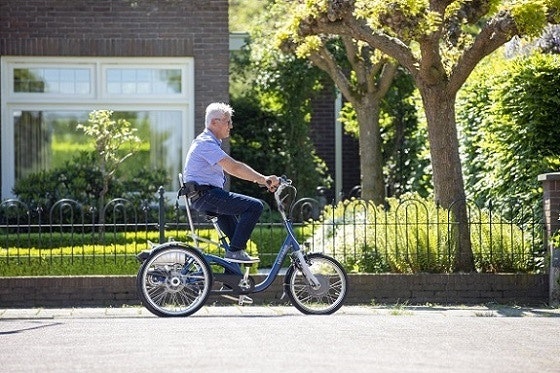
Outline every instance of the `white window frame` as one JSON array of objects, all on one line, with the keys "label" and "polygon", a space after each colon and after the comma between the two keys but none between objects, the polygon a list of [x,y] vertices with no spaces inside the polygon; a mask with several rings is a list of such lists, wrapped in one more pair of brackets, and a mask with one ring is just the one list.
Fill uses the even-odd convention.
[{"label": "white window frame", "polygon": [[[4,56],[0,58],[0,87],[2,91],[0,106],[2,115],[0,132],[1,150],[1,163],[2,199],[14,197],[12,191],[15,181],[14,146],[14,112],[27,110],[42,111],[87,111],[106,109],[117,111],[134,111],[167,110],[180,111],[182,115],[182,159],[185,159],[189,144],[194,138],[195,131],[194,112],[194,59],[189,57],[49,57]],[[108,67],[139,68],[165,68],[182,69],[181,93],[160,95],[108,95],[105,91],[105,72]],[[14,92],[13,80],[15,68],[47,68],[50,67],[67,68],[78,67],[86,67],[91,69],[92,91],[89,95],[71,95],[28,92]],[[170,195],[174,195],[177,191],[165,191]],[[177,177],[171,174],[172,181]]]},{"label": "white window frame", "polygon": [[92,99],[94,98],[95,88],[94,83],[96,79],[95,71],[95,67],[92,63],[86,64],[78,64],[80,63],[59,65],[60,64],[51,64],[47,65],[39,63],[28,62],[19,64],[16,66],[10,66],[7,71],[8,77],[6,80],[8,86],[6,91],[9,95],[13,95],[13,99],[17,101],[18,99],[27,100],[31,98],[34,100],[38,99],[42,100],[45,98],[66,99],[70,98],[75,99],[77,95],[71,94],[52,93],[32,92],[14,92],[14,68],[29,69],[54,68],[77,68],[90,70],[90,93],[86,95],[79,95],[78,98],[85,99],[87,98]]}]

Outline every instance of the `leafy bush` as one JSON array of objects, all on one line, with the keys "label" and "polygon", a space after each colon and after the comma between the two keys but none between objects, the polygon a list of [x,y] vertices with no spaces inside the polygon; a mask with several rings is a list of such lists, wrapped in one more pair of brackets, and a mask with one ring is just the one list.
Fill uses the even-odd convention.
[{"label": "leafy bush", "polygon": [[[318,248],[340,260],[350,271],[412,273],[424,272],[435,273],[447,273],[452,271],[456,246],[455,227],[450,214],[429,199],[409,195],[402,200],[388,199],[386,206],[378,206],[359,200],[347,200],[333,207],[328,205],[321,219],[317,222],[308,222],[308,228],[312,226],[314,233],[309,242],[313,247]],[[504,220],[495,214],[490,217],[489,211],[480,211],[478,216],[471,216],[471,238],[477,271],[509,272],[534,270],[531,261],[533,257],[531,245],[527,242],[530,236],[519,227]]]},{"label": "leafy bush", "polygon": [[495,204],[506,205],[515,200],[529,206],[541,206],[542,188],[537,175],[557,171],[560,167],[560,127],[558,123],[560,112],[558,89],[560,82],[560,58],[556,55],[544,55],[536,53],[505,61],[498,58],[492,58],[476,69],[465,86],[458,95],[457,110],[457,120],[463,132],[463,151],[465,159],[466,188],[469,196],[481,204],[492,200]]},{"label": "leafy bush", "polygon": [[[40,207],[47,211],[51,209],[58,200],[65,199],[79,201],[85,212],[88,207],[97,208],[98,199],[103,188],[102,174],[99,168],[95,154],[87,152],[82,152],[64,165],[63,167],[31,174],[17,181],[13,190],[19,200],[32,209]],[[116,198],[124,197],[138,206],[157,202],[157,191],[160,185],[168,183],[169,177],[164,169],[153,169],[145,167],[136,167],[128,179],[114,178],[109,185],[109,190],[106,196],[106,201]]]},{"label": "leafy bush", "polygon": [[37,173],[33,173],[17,181],[14,186],[13,191],[20,200],[32,208],[39,206],[49,209],[59,200],[64,198],[78,200],[87,205],[92,205],[102,189],[101,173],[96,163],[94,154],[90,152],[81,152],[70,161],[65,162],[64,166],[47,171],[41,171]]}]

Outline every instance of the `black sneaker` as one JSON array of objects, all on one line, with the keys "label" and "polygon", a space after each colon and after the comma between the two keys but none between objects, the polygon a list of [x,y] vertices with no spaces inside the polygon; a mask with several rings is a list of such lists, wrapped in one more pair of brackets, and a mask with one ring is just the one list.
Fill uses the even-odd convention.
[{"label": "black sneaker", "polygon": [[245,251],[246,250],[240,250],[236,251],[227,251],[224,258],[229,261],[231,262],[242,263],[255,263],[260,261],[261,260],[257,257],[252,257],[248,255]]},{"label": "black sneaker", "polygon": [[137,260],[141,262],[142,263],[150,256],[151,250],[144,250],[136,255]]}]

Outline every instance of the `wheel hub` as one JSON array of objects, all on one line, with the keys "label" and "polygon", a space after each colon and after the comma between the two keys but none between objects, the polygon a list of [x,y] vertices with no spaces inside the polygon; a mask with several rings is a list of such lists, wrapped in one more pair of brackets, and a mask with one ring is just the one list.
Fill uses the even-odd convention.
[{"label": "wheel hub", "polygon": [[170,273],[169,277],[167,277],[166,282],[165,282],[167,290],[170,292],[178,292],[182,290],[184,286],[184,285],[179,274],[175,273]]},{"label": "wheel hub", "polygon": [[327,276],[322,275],[319,274],[315,275],[315,276],[320,285],[321,286],[319,286],[315,288],[310,285],[308,285],[308,293],[314,296],[322,296],[326,294],[328,292],[329,288],[329,281],[327,277]]}]

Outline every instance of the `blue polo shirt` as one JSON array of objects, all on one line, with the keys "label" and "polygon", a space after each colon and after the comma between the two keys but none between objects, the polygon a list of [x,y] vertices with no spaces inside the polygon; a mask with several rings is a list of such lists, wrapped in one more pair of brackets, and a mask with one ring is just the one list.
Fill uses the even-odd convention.
[{"label": "blue polo shirt", "polygon": [[192,181],[196,182],[201,185],[210,185],[223,188],[225,181],[225,175],[222,167],[216,164],[228,155],[221,147],[221,141],[216,138],[210,130],[206,129],[198,135],[192,143],[188,151],[183,172],[183,177],[185,182]]}]

